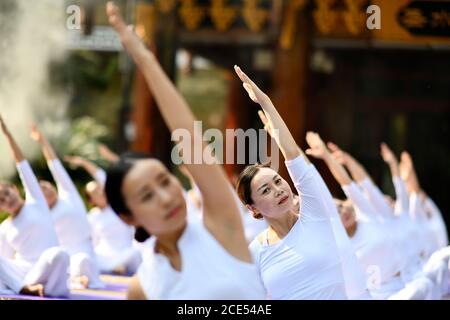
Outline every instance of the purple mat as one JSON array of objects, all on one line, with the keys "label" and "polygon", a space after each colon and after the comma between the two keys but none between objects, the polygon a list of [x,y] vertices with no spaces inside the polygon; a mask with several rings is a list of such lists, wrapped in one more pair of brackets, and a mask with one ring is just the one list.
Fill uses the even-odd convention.
[{"label": "purple mat", "polygon": [[[126,293],[129,284],[121,283],[105,283],[105,288],[99,291],[93,290],[80,290],[75,292],[71,292],[70,296],[67,298],[62,298],[40,297],[25,295],[18,295],[14,294],[0,295],[0,299],[29,300],[123,300],[126,298],[118,296],[113,293]],[[111,295],[107,292],[104,291],[111,291]]]}]

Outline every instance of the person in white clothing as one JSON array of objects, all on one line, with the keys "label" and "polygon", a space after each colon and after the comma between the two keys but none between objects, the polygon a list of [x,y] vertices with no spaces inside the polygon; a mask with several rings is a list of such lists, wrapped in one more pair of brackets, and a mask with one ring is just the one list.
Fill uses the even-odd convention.
[{"label": "person in white clothing", "polygon": [[106,172],[102,169],[87,159],[77,156],[65,157],[66,162],[75,167],[80,167],[87,171],[95,180],[86,184],[85,190],[89,201],[93,206],[88,215],[88,220],[91,226],[93,242],[98,264],[101,272],[123,275],[133,275],[143,260],[139,251],[133,244],[135,228],[124,223],[117,215],[108,204],[104,190],[104,185],[106,181]]},{"label": "person in white clothing", "polygon": [[47,204],[34,174],[29,164],[24,158],[21,151],[0,116],[0,123],[1,129],[8,142],[16,162],[17,169],[25,191],[25,200],[20,197],[17,187],[0,182],[0,210],[10,215],[0,226],[0,293],[25,294],[43,296],[66,296],[70,293],[67,285],[68,277],[69,255],[60,248]]},{"label": "person in white clothing", "polygon": [[[366,212],[366,216],[369,211],[376,212],[371,214],[372,222],[378,221],[382,227],[382,235],[376,240],[384,242],[384,248],[391,248],[384,254],[388,254],[391,258],[385,258],[383,264],[389,263],[401,267],[400,275],[403,283],[406,287],[394,294],[396,299],[436,299],[435,288],[436,286],[431,279],[426,278],[426,274],[422,273],[418,252],[422,244],[416,243],[408,213],[408,201],[403,182],[399,176],[398,164],[395,157],[386,144],[381,144],[381,153],[383,158],[390,167],[396,192],[397,199],[392,207],[386,198],[370,179],[367,173],[361,164],[349,154],[339,149],[335,144],[330,143],[328,144],[333,153],[334,157],[344,165],[345,165],[357,183],[359,189],[354,188],[360,194],[362,190],[366,196],[366,199],[360,197],[362,201],[357,201],[355,207],[360,210],[363,206],[367,208],[361,210]],[[384,299],[388,295],[389,291],[385,291]],[[412,272],[415,276],[406,276]],[[391,293],[397,288],[391,287]],[[379,298],[383,298],[382,294]]]},{"label": "person in white clothing", "polygon": [[[445,246],[447,239],[445,225],[442,220],[438,218],[439,213],[431,210],[429,198],[422,189],[415,171],[412,159],[408,152],[403,151],[401,155],[400,168],[400,173],[402,178],[406,184],[409,195],[409,211],[411,220],[415,222],[414,226],[420,240],[423,242],[421,247],[423,253],[421,257],[422,267],[422,273],[434,282],[435,286],[435,297],[440,298],[448,293],[448,282],[449,276],[448,259],[448,255],[443,254],[442,246]],[[438,229],[433,229],[433,220],[438,220]]]},{"label": "person in white clothing", "polygon": [[257,164],[246,167],[240,174],[236,188],[241,201],[256,215],[261,215],[270,226],[258,236],[249,246],[258,268],[268,296],[273,299],[310,299],[314,300],[347,299],[346,291],[341,262],[328,211],[321,196],[321,190],[316,180],[314,172],[307,162],[307,158],[297,145],[289,130],[268,96],[259,89],[256,85],[239,67],[235,66],[235,70],[250,98],[261,106],[268,121],[269,128],[284,157],[291,179],[295,186],[299,195],[300,209],[296,211],[293,204],[293,193],[288,183],[274,170],[266,165]]},{"label": "person in white clothing", "polygon": [[57,190],[50,182],[41,180],[40,185],[43,192],[51,213],[58,239],[62,248],[70,254],[70,265],[71,285],[75,288],[87,288],[96,289],[103,288],[105,284],[99,279],[100,274],[95,255],[92,243],[91,231],[89,223],[87,219],[87,211],[84,203],[76,187],[48,141],[34,123],[31,127],[31,138],[40,144],[45,158],[53,178],[57,186]]},{"label": "person in white clothing", "polygon": [[[336,242],[339,251],[339,255],[341,260],[347,296],[352,300],[358,300],[363,299],[367,300],[372,298],[367,287],[367,278],[363,269],[356,256],[354,247],[350,240],[342,223],[337,209],[330,192],[322,178],[313,164],[311,162],[309,165],[313,171],[317,182],[321,190],[321,197],[325,204],[329,214]],[[270,127],[263,111],[259,111],[258,114],[267,132],[271,135]],[[294,210],[299,211],[299,203],[298,196],[295,196],[294,204],[298,207]]]},{"label": "person in white clothing", "polygon": [[397,258],[392,254],[391,243],[385,240],[388,236],[386,229],[378,219],[374,209],[359,188],[352,180],[343,167],[331,153],[323,142],[318,134],[312,132],[308,132],[306,139],[310,147],[307,151],[307,153],[318,159],[322,159],[327,165],[334,177],[341,186],[348,199],[350,199],[355,210],[343,209],[341,217],[343,223],[356,251],[356,254],[366,273],[368,280],[368,287],[373,298],[378,299],[385,299],[403,288],[403,283],[400,277],[401,264]]},{"label": "person in white clothing", "polygon": [[[194,164],[189,155],[183,152],[182,157],[187,169],[194,179],[201,193],[203,208],[202,220],[187,219],[187,207],[181,183],[167,168],[162,162],[156,159],[123,159],[107,170],[107,180],[105,186],[106,195],[111,206],[126,223],[142,227],[150,234],[151,250],[148,250],[136,275],[131,281],[128,293],[128,299],[265,299],[264,290],[246,243],[238,208],[224,170],[219,164]],[[183,98],[160,66],[152,52],[148,50],[132,30],[126,26],[115,3],[108,2],[106,10],[110,23],[117,33],[123,45],[133,59],[144,76],[166,123],[171,130],[180,129],[187,130],[193,137],[195,118]],[[185,141],[193,146],[195,141]],[[209,150],[204,146],[203,155]]]}]

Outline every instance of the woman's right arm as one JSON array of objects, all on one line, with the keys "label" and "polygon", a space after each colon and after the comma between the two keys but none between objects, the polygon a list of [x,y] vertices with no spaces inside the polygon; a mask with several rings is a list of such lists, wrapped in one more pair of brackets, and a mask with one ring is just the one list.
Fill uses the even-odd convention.
[{"label": "woman's right arm", "polygon": [[[206,227],[228,252],[240,260],[251,261],[250,254],[248,250],[239,209],[234,200],[233,191],[229,186],[229,182],[224,170],[213,157],[212,164],[201,158],[199,162],[187,159],[187,155],[183,153],[183,161],[187,169],[193,177],[202,195],[203,203],[203,221]],[[136,35],[125,24],[120,15],[119,10],[111,1],[107,3],[107,13],[110,23],[117,32],[122,43],[125,48],[143,74],[150,89],[156,101],[162,116],[170,130],[174,131],[179,130],[187,131],[191,138],[188,142],[188,146],[193,150],[202,149],[202,154],[212,154],[205,144],[196,145],[195,136],[199,134],[198,130],[195,125],[195,117],[184,99],[164,71],[153,54],[145,46]]]},{"label": "woman's right arm", "polygon": [[365,197],[359,188],[352,180],[342,165],[330,152],[318,134],[313,132],[308,132],[306,138],[307,142],[311,149],[305,150],[307,154],[324,161],[328,167],[333,176],[340,185],[346,195],[353,203],[359,214],[363,214],[367,216],[374,217],[375,215],[374,209]]},{"label": "woman's right arm", "polygon": [[0,115],[0,125],[1,129],[7,140],[14,158],[19,175],[24,188],[25,189],[26,201],[34,201],[48,208],[47,203],[38,182],[34,173],[30,165],[23,155],[21,150],[17,144],[15,140],[9,131],[2,117]]},{"label": "woman's right arm", "polygon": [[381,147],[381,155],[383,159],[389,167],[391,174],[396,194],[395,213],[399,216],[405,213],[407,214],[409,207],[408,195],[406,190],[406,186],[403,180],[400,178],[399,165],[397,158],[387,144],[382,143],[380,149]]},{"label": "woman's right arm", "polygon": [[328,143],[328,145],[333,154],[339,154],[342,159],[342,162],[349,171],[353,178],[363,189],[376,213],[379,215],[381,220],[391,219],[393,215],[393,209],[390,207],[381,191],[379,189],[372,181],[369,175],[363,166],[353,157],[348,153],[343,151],[336,145],[332,143]]}]

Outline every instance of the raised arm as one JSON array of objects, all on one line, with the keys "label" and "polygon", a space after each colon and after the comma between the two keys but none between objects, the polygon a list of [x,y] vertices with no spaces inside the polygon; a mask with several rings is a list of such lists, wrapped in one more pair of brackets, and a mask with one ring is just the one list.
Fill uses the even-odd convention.
[{"label": "raised arm", "polygon": [[374,217],[375,213],[373,208],[369,202],[364,196],[359,188],[352,180],[341,163],[342,159],[332,155],[318,134],[313,132],[308,132],[306,136],[306,140],[310,148],[306,150],[307,154],[324,161],[332,174],[341,187],[344,192],[349,199],[352,200],[353,204],[358,210],[358,214]]},{"label": "raised arm", "polygon": [[99,144],[98,149],[100,156],[106,160],[111,163],[115,163],[119,161],[120,157],[110,149],[104,144]]},{"label": "raised arm", "polygon": [[8,129],[1,116],[0,117],[0,126],[2,131],[7,139],[14,158],[16,163],[16,167],[18,171],[22,184],[25,190],[25,196],[27,202],[36,202],[47,208],[47,204],[41,189],[34,173],[28,161],[24,158],[22,153]]},{"label": "raised arm", "polygon": [[99,167],[94,163],[82,157],[78,156],[67,156],[63,158],[68,164],[76,168],[80,167],[84,169],[90,176],[102,185],[104,185],[106,180],[105,177],[105,171]]},{"label": "raised arm", "polygon": [[331,142],[328,142],[327,146],[332,153],[335,159],[339,160],[339,162],[347,168],[356,183],[360,183],[366,179],[370,179],[369,175],[363,166],[354,158],[348,153],[339,148],[337,145]]},{"label": "raised arm", "polygon": [[270,133],[272,137],[276,142],[286,161],[287,160],[292,160],[303,154],[302,153],[285,123],[268,96],[263,92],[259,88],[239,67],[235,66],[235,71],[243,83],[243,86],[247,92],[252,101],[259,104],[263,110],[266,120],[265,126],[270,128],[271,132]]},{"label": "raised arm", "polygon": [[0,126],[2,131],[4,135],[7,140],[16,163],[19,163],[25,160],[21,151],[10,132],[5,123],[1,115],[0,116]]},{"label": "raised arm", "polygon": [[[232,255],[247,261],[251,259],[247,246],[238,207],[234,200],[225,172],[219,164],[206,164],[203,160],[200,164],[196,164],[190,159],[183,159],[186,167],[192,175],[202,195],[203,203],[203,216],[204,224],[215,237]],[[107,3],[107,12],[110,23],[119,35],[123,45],[143,74],[164,119],[170,130],[185,129],[194,137],[194,123],[195,119],[188,105],[163,70],[154,55],[148,50],[131,29],[126,27],[117,7],[111,2]],[[193,138],[189,143],[192,151],[201,146],[194,146]]]},{"label": "raised arm", "polygon": [[350,173],[355,181],[363,188],[365,193],[374,209],[379,214],[381,219],[391,219],[393,215],[393,209],[389,205],[384,196],[378,187],[374,184],[369,175],[363,166],[353,157],[348,153],[343,151],[336,145],[332,143],[328,143],[328,145],[333,152],[333,154],[338,153],[342,153],[342,159],[343,163]]},{"label": "raised arm", "polygon": [[400,177],[399,165],[398,161],[396,157],[392,151],[386,143],[382,143],[380,147],[381,156],[388,166],[389,166],[395,190],[396,195],[395,212],[398,215],[408,212],[409,208],[408,194],[407,193],[405,184]]},{"label": "raised arm", "polygon": [[352,181],[350,177],[341,164],[332,155],[318,134],[314,132],[307,132],[306,140],[310,148],[306,150],[306,154],[322,160],[325,162],[334,177],[338,183],[342,186],[349,185]]},{"label": "raised arm", "polygon": [[420,193],[421,189],[414,166],[412,159],[409,153],[405,151],[401,152],[400,169],[400,174],[401,178],[405,181],[407,188],[408,193]]},{"label": "raised arm", "polygon": [[31,138],[41,145],[42,150],[48,166],[57,185],[59,193],[72,194],[76,194],[79,196],[78,192],[72,180],[64,167],[57,156],[53,148],[49,142],[35,124],[31,124]]}]

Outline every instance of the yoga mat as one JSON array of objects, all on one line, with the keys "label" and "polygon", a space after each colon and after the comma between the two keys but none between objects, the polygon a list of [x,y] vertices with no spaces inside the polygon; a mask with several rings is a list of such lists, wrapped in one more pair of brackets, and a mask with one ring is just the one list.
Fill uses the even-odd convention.
[{"label": "yoga mat", "polygon": [[62,298],[40,297],[24,295],[10,294],[0,295],[0,300],[126,300],[126,293],[128,286],[131,277],[118,276],[108,275],[101,275],[101,279],[105,284],[105,288],[100,290],[86,289],[81,289],[71,290],[70,296],[67,298]]}]

